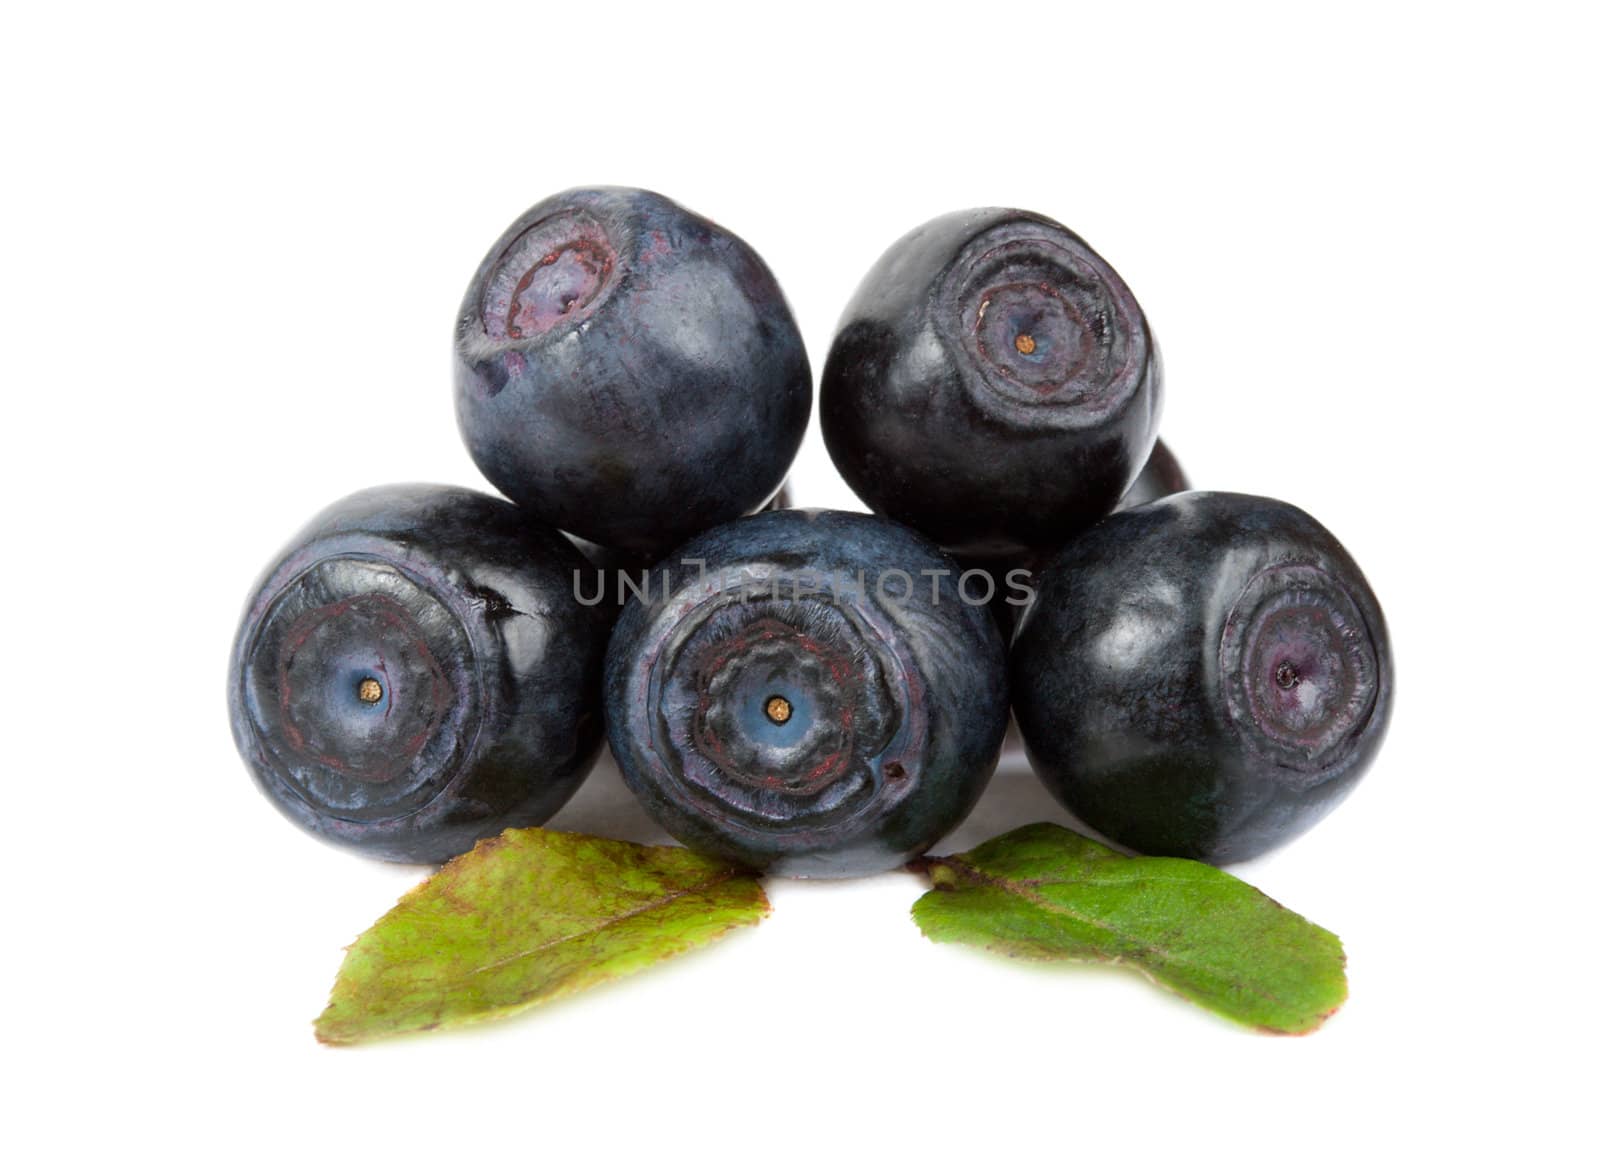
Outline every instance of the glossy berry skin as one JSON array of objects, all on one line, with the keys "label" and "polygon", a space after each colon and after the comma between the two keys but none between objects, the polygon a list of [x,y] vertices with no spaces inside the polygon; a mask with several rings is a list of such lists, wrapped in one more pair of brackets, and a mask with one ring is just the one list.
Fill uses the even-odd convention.
[{"label": "glossy berry skin", "polygon": [[961,603],[955,588],[959,567],[910,529],[874,516],[790,509],[737,520],[693,540],[651,571],[649,601],[631,600],[618,623],[607,654],[605,690],[608,738],[623,775],[646,809],[684,845],[781,876],[857,877],[893,868],[932,844],[966,816],[994,770],[1007,722],[1005,655],[995,625],[982,608]]},{"label": "glossy berry skin", "polygon": [[[568,534],[568,538],[594,569],[594,573],[585,575],[577,587],[580,602],[602,606],[609,621],[619,615],[628,598],[639,590],[644,576],[654,561],[654,557],[635,554],[602,546]],[[792,497],[787,481],[784,486],[767,502],[762,511],[792,507]]]},{"label": "glossy berry skin", "polygon": [[572,572],[585,568],[582,557],[557,533],[533,525],[508,502],[444,485],[396,485],[355,493],[321,512],[292,540],[260,578],[236,634],[229,680],[230,715],[237,745],[262,792],[290,819],[314,834],[373,856],[404,862],[442,862],[503,829],[542,824],[573,794],[595,760],[602,731],[598,689],[607,626],[602,612],[577,603]]},{"label": "glossy berry skin", "polygon": [[798,329],[772,272],[743,240],[658,194],[627,188],[573,189],[542,201],[513,223],[485,256],[464,297],[455,334],[455,399],[459,424],[471,455],[491,483],[540,520],[595,543],[654,558],[703,529],[755,511],[778,490],[801,442],[811,408],[811,373]]},{"label": "glossy berry skin", "polygon": [[1392,705],[1393,664],[1382,610],[1357,565],[1329,532],[1303,511],[1279,501],[1236,493],[1182,493],[1108,518],[1069,544],[1040,574],[1038,595],[1012,643],[1014,709],[1030,758],[1044,783],[1081,821],[1134,851],[1227,863],[1254,857],[1302,833],[1340,802],[1367,769],[1383,741]]},{"label": "glossy berry skin", "polygon": [[[963,568],[987,574],[993,589],[993,598],[986,605],[1008,643],[1015,630],[1016,622],[1027,605],[1033,591],[1033,578],[1054,554],[1050,550],[997,558],[962,559]],[[1158,440],[1144,467],[1117,505],[1117,511],[1132,508],[1191,488],[1188,478],[1166,444]],[[979,583],[973,582],[973,591],[978,592]]]},{"label": "glossy berry skin", "polygon": [[1034,569],[1027,559],[958,559],[964,574],[967,598],[981,601],[995,622],[1004,642],[1009,643],[1018,619],[1033,595]]},{"label": "glossy berry skin", "polygon": [[1190,490],[1193,486],[1178,460],[1163,440],[1158,439],[1144,466],[1117,505],[1118,511],[1134,508],[1176,493]]},{"label": "glossy berry skin", "polygon": [[1122,280],[1085,242],[1051,219],[1024,211],[992,208],[960,212],[932,220],[895,243],[867,275],[844,313],[822,374],[821,424],[830,454],[846,481],[873,510],[913,526],[951,552],[971,558],[1007,558],[1059,547],[1073,533],[1112,511],[1144,463],[1155,439],[1161,400],[1160,356],[1143,312]]}]

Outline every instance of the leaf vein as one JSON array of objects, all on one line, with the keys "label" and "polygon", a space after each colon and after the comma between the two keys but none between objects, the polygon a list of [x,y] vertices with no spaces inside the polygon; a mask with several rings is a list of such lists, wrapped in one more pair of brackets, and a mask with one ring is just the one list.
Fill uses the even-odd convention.
[{"label": "leaf vein", "polygon": [[598,924],[583,929],[560,934],[527,948],[471,969],[468,974],[486,973],[528,957],[532,957],[560,944],[592,936],[624,922],[669,905],[685,897],[704,893],[733,878],[737,873],[729,869],[704,882],[677,890],[663,897],[655,898],[631,910],[601,919]]}]

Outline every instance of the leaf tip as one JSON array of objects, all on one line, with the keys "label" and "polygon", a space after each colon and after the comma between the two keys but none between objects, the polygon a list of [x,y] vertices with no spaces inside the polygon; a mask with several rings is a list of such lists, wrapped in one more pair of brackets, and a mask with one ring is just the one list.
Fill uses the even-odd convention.
[{"label": "leaf tip", "polygon": [[1342,1009],[1343,1000],[1331,1009],[1311,1017],[1299,1025],[1289,1026],[1256,1025],[1253,1029],[1258,1033],[1281,1037],[1300,1038],[1313,1034],[1320,1030],[1326,1022]]},{"label": "leaf tip", "polygon": [[313,1033],[318,1043],[325,1046],[336,1047],[349,1046],[358,1040],[335,1019],[330,1019],[328,1010],[313,1021]]}]

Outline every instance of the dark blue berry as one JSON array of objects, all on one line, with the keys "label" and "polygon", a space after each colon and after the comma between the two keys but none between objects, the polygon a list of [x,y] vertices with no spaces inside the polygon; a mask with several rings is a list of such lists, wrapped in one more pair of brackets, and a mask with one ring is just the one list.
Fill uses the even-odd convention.
[{"label": "dark blue berry", "polygon": [[1117,273],[1076,235],[1043,216],[1015,210],[981,208],[935,219],[896,242],[864,279],[844,314],[822,375],[821,426],[831,455],[846,481],[874,510],[911,525],[954,553],[974,558],[1003,558],[1058,548],[1069,536],[1112,510],[1137,475],[1154,443],[1162,390],[1158,349],[1141,309]]},{"label": "dark blue berry", "polygon": [[370,489],[345,498],[316,516],[264,571],[236,635],[229,684],[230,714],[237,745],[261,789],[290,820],[327,839],[391,861],[439,862],[508,827],[542,824],[575,790],[595,760],[601,733],[599,681],[605,638],[605,616],[574,598],[574,571],[586,568],[581,556],[557,533],[536,526],[507,502],[455,487],[408,485]]},{"label": "dark blue berry", "polygon": [[483,260],[464,297],[454,342],[457,416],[470,453],[491,483],[539,519],[595,543],[653,557],[702,530],[757,509],[778,490],[802,439],[811,408],[811,372],[797,327],[772,272],[743,240],[657,194],[626,188],[573,189],[540,202],[514,222]]},{"label": "dark blue berry", "polygon": [[1158,439],[1145,464],[1118,504],[1117,510],[1131,509],[1176,493],[1190,490],[1192,486],[1180,463],[1163,440]]},{"label": "dark blue berry", "polygon": [[788,509],[735,521],[695,539],[650,572],[648,599],[630,601],[613,635],[606,662],[607,732],[624,777],[650,813],[688,846],[778,874],[833,877],[862,875],[895,867],[933,843],[966,816],[994,769],[1008,717],[1004,652],[991,618],[958,596],[959,567],[912,531],[883,519],[857,514]]},{"label": "dark blue berry", "polygon": [[[655,560],[655,556],[614,549],[568,534],[568,538],[594,569],[579,581],[577,590],[581,603],[602,606],[609,621],[619,615],[628,597],[640,590],[645,573]],[[784,486],[767,502],[762,511],[790,508],[792,504],[792,496],[787,481]]]},{"label": "dark blue berry", "polygon": [[1086,824],[1135,851],[1228,863],[1258,855],[1303,832],[1341,801],[1369,766],[1385,734],[1391,708],[1393,668],[1383,612],[1357,565],[1329,532],[1303,511],[1277,500],[1227,493],[1182,493],[1108,518],[1070,543],[1041,571],[1038,594],[1011,644],[1014,709],[1030,758],[1048,788]]}]

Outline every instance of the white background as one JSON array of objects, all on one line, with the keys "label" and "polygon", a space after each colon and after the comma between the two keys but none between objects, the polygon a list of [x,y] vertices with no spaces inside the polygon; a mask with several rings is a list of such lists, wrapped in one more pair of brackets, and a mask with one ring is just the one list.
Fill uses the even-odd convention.
[{"label": "white background", "polygon": [[[1,40],[0,390],[5,392],[5,943],[6,1156],[320,1157],[686,1159],[1314,1158],[1366,1154],[1573,1156],[1594,1082],[1595,601],[1596,235],[1594,33],[1581,7],[983,5],[644,7],[573,3],[458,6],[433,19],[320,5],[12,9]],[[1361,560],[1391,619],[1400,685],[1391,740],[1361,789],[1316,832],[1236,872],[1344,937],[1352,999],[1318,1035],[1282,1040],[1244,1033],[1114,968],[1041,969],[924,941],[906,916],[922,885],[905,873],[849,884],[774,883],[768,923],[672,965],[484,1031],[335,1052],[310,1035],[345,945],[420,875],[328,849],[291,828],[254,791],[228,737],[223,694],[228,639],[254,573],[311,512],[354,488],[398,479],[481,483],[454,430],[448,357],[451,317],[480,254],[515,215],[548,192],[592,182],[655,187],[746,237],[779,273],[819,370],[838,311],[884,246],[931,215],[976,204],[1019,205],[1055,216],[1084,235],[1130,282],[1162,339],[1169,379],[1164,431],[1201,485],[1281,495],[1320,516]],[[949,847],[1061,812],[1014,763]],[[658,840],[607,764],[555,824]],[[813,431],[795,472],[802,503],[854,507]]]}]

